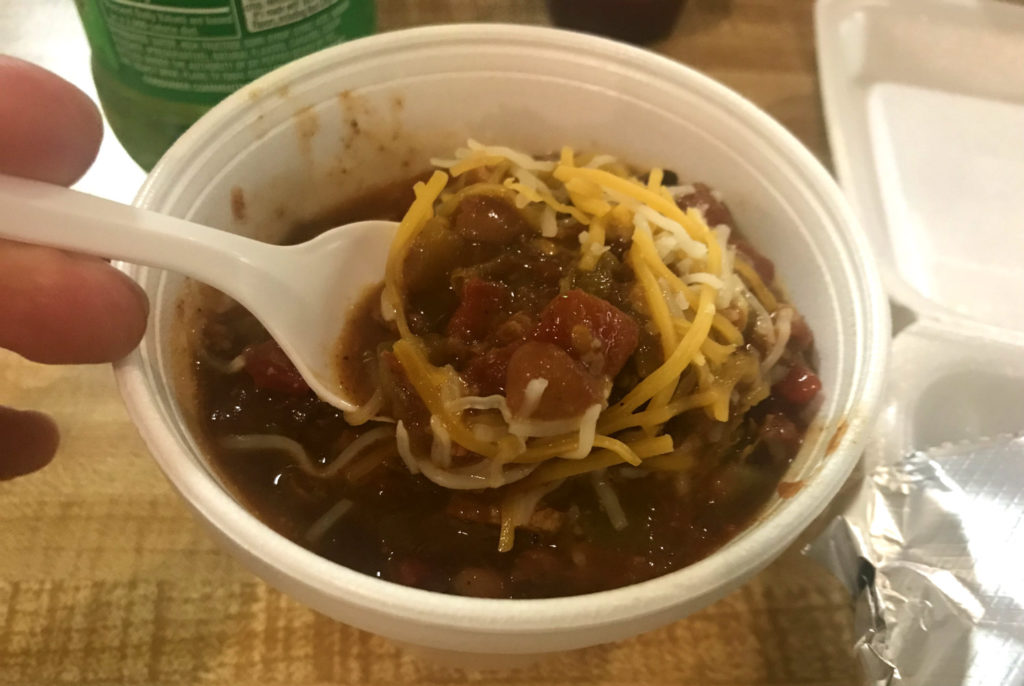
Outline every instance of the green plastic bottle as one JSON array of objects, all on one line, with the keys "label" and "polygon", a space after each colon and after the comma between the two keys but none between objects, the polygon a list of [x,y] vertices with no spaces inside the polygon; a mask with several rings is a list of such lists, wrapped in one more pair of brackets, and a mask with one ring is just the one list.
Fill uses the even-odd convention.
[{"label": "green plastic bottle", "polygon": [[177,137],[208,109],[230,93],[268,71],[313,51],[373,32],[375,24],[374,0],[75,0],[92,50],[92,69],[101,105],[118,139],[138,164],[148,171]]}]

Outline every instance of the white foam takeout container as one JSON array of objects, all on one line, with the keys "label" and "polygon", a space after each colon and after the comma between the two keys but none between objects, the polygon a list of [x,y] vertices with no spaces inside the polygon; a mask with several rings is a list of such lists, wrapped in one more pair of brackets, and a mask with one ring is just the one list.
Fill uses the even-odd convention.
[{"label": "white foam takeout container", "polygon": [[886,288],[917,319],[895,336],[887,400],[870,452],[872,460],[888,460],[945,443],[1024,431],[1024,10],[1024,6],[993,0],[818,0],[816,30],[823,101],[837,174],[878,256]]},{"label": "white foam takeout container", "polygon": [[825,395],[814,429],[785,479],[804,483],[794,497],[772,501],[754,525],[707,559],[669,575],[625,588],[581,597],[517,601],[462,598],[398,586],[334,565],[276,534],[247,512],[211,473],[185,423],[173,389],[172,331],[182,279],[156,270],[125,266],[153,299],[150,329],[140,348],[116,368],[125,403],[163,471],[198,514],[242,563],[268,582],[328,616],[407,644],[466,654],[523,654],[551,652],[615,641],[671,622],[712,602],[750,577],[778,555],[829,502],[856,463],[879,402],[889,340],[889,311],[865,242],[830,175],[788,132],[749,102],[691,69],[647,52],[597,38],[533,27],[471,25],[424,28],[380,35],[332,48],[281,68],[231,96],[190,129],[157,165],[137,197],[135,204],[272,241],[287,227],[369,187],[423,169],[432,155],[448,155],[470,136],[542,153],[566,145],[612,153],[638,165],[663,165],[723,191],[747,236],[777,263],[797,305],[816,332]]}]

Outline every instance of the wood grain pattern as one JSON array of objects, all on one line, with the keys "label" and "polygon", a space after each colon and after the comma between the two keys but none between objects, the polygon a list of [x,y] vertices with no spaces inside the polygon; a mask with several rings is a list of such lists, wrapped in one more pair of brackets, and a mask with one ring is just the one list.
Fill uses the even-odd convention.
[{"label": "wood grain pattern", "polygon": [[[418,659],[385,640],[333,622],[283,596],[245,572],[217,548],[157,470],[127,418],[108,367],[43,367],[0,351],[0,403],[49,411],[61,426],[64,438],[57,461],[41,473],[0,485],[0,684],[275,684],[295,686],[318,684],[518,684],[554,685],[712,684],[718,686],[788,685],[847,686],[860,682],[851,653],[852,619],[846,595],[834,579],[792,551],[739,591],[684,621],[622,643],[556,656],[530,667],[509,672],[462,672]],[[827,154],[815,74],[810,0],[691,0],[672,36],[654,48],[730,85],[770,112],[823,160]],[[543,0],[379,0],[381,30],[448,21],[547,22]]]}]

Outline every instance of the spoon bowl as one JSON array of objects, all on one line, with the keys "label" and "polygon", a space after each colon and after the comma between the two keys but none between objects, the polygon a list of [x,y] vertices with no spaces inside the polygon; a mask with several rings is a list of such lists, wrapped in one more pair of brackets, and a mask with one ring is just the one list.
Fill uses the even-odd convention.
[{"label": "spoon bowl", "polygon": [[319,398],[344,411],[354,411],[359,404],[341,384],[336,364],[339,341],[349,311],[372,286],[382,280],[386,258],[397,224],[389,221],[363,221],[336,227],[306,242],[287,246],[272,245],[170,216],[122,204],[50,184],[0,175],[0,215],[8,219],[0,225],[0,238],[64,249],[173,271],[198,280],[226,293],[258,318]]}]

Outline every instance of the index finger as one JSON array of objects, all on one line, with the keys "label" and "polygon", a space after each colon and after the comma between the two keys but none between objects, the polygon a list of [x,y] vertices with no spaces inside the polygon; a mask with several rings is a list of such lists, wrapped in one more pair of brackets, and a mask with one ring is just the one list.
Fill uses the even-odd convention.
[{"label": "index finger", "polygon": [[13,57],[0,55],[0,173],[40,180],[68,186],[82,176],[96,157],[103,132],[101,116],[96,106],[84,93],[62,78],[33,64]]},{"label": "index finger", "polygon": [[[0,239],[0,345],[35,361],[51,363],[85,363],[120,359],[137,344],[145,328],[148,307],[144,293],[133,281],[101,260]],[[102,122],[98,111],[86,95],[63,79],[32,64],[9,57],[0,57],[0,172],[61,184],[70,184],[84,172],[95,157],[102,134]],[[12,217],[0,217],[0,222],[16,220]]]}]

